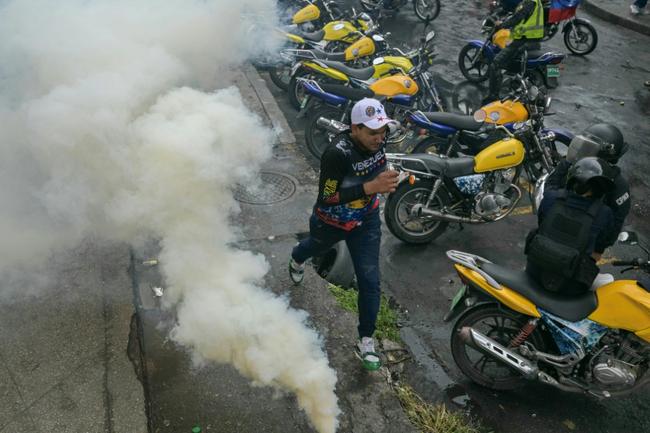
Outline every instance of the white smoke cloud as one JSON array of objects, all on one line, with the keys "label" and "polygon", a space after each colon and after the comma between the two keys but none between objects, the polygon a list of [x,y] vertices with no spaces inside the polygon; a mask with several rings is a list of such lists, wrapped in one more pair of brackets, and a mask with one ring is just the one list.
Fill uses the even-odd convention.
[{"label": "white smoke cloud", "polygon": [[268,46],[271,34],[250,38],[251,25],[272,24],[274,0],[207,1],[169,0],[58,1],[18,0],[1,3],[0,15],[0,199],[4,206],[0,210],[0,275],[18,275],[24,266],[44,262],[51,253],[74,246],[88,235],[126,241],[150,235],[162,239],[161,268],[167,282],[167,306],[176,308],[178,322],[172,333],[174,340],[192,349],[196,360],[230,363],[253,381],[293,392],[319,433],[335,432],[339,410],[334,390],[337,374],[329,367],[317,334],[306,326],[306,313],[290,309],[287,302],[258,286],[269,267],[264,257],[230,247],[235,238],[228,221],[239,210],[230,190],[238,182],[251,182],[260,164],[271,154],[271,133],[244,105],[236,87],[211,91],[221,73]]}]

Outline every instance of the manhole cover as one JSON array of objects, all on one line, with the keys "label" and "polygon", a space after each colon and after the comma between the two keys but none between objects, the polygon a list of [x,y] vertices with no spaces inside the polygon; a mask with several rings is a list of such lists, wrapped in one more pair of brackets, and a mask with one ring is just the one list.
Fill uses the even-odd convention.
[{"label": "manhole cover", "polygon": [[242,185],[238,184],[234,194],[234,198],[241,202],[249,204],[263,205],[276,203],[290,198],[296,192],[296,180],[285,174],[275,172],[263,171],[260,174],[260,182],[253,185]]}]

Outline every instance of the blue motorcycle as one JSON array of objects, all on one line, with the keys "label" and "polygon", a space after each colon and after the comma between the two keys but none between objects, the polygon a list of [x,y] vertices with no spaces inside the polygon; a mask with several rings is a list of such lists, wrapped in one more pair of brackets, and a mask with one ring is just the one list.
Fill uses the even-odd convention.
[{"label": "blue motorcycle", "polygon": [[[512,74],[523,72],[526,78],[539,87],[555,88],[558,84],[557,80],[560,74],[560,65],[566,56],[562,53],[546,52],[536,49],[525,49],[519,58],[507,65],[506,72]],[[461,72],[468,81],[476,83],[482,82],[488,79],[488,67],[502,49],[491,40],[497,31],[491,28],[485,40],[470,40],[460,51],[458,61]]]}]

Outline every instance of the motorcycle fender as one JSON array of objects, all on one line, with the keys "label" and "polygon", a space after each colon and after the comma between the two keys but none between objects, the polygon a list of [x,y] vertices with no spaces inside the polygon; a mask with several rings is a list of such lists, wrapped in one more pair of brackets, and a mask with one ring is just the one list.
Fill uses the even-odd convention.
[{"label": "motorcycle fender", "polygon": [[493,299],[513,310],[531,317],[539,318],[541,315],[534,304],[529,300],[515,291],[504,286],[502,286],[498,289],[492,286],[478,273],[459,264],[453,264],[456,270],[463,280],[471,282],[472,285],[478,288]]},{"label": "motorcycle fender", "polygon": [[303,62],[303,66],[309,69],[337,80],[346,82],[349,81],[347,76],[341,72],[334,69],[319,65],[318,63],[309,61],[305,61],[307,62]]},{"label": "motorcycle fender", "polygon": [[301,37],[293,34],[287,33],[286,32],[286,37],[292,42],[296,43],[297,44],[305,44],[305,40]]},{"label": "motorcycle fender", "polygon": [[[568,20],[564,25],[562,29],[563,34],[564,33],[570,30],[573,25],[573,20]],[[591,24],[591,21],[587,19],[580,18],[576,18],[575,21],[578,21],[583,22],[589,24]]]},{"label": "motorcycle fender", "polygon": [[470,40],[469,42],[468,40],[468,45],[481,49],[483,46],[484,52],[488,53],[490,59],[491,58],[495,55],[494,49],[489,43],[486,47],[484,41],[480,40]]},{"label": "motorcycle fender", "polygon": [[570,131],[566,129],[560,128],[549,128],[547,129],[543,129],[542,132],[543,133],[553,132],[558,140],[559,141],[568,146],[573,138],[574,138],[574,134]]}]

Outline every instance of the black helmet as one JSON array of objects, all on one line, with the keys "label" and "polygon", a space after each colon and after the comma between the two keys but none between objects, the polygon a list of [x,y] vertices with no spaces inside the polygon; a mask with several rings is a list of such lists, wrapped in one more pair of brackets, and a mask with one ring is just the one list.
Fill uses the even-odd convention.
[{"label": "black helmet", "polygon": [[615,185],[614,179],[616,174],[615,170],[608,162],[603,159],[595,157],[586,157],[577,161],[569,168],[567,180],[567,188],[573,190],[577,193],[582,195],[591,190],[593,196],[599,197],[614,189]]},{"label": "black helmet", "polygon": [[628,151],[628,145],[624,140],[623,135],[617,126],[607,123],[598,123],[587,128],[580,134],[574,137],[570,144],[567,154],[567,161],[574,162],[583,157],[596,156],[605,160],[611,163],[616,163],[621,156]]}]

